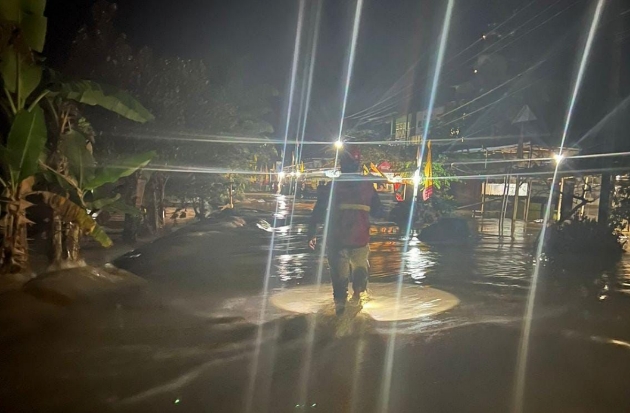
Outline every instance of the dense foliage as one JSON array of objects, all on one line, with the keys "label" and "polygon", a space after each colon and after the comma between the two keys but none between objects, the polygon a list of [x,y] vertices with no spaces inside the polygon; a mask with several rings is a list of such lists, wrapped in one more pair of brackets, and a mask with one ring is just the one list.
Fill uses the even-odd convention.
[{"label": "dense foliage", "polygon": [[623,250],[620,240],[619,234],[608,226],[599,224],[595,221],[586,219],[582,220],[575,219],[566,222],[560,225],[552,225],[547,228],[543,245],[545,254],[551,257],[566,254],[572,254],[576,256],[591,257],[595,255],[606,256],[619,256]]},{"label": "dense foliage", "polygon": [[55,261],[67,260],[78,261],[80,233],[89,234],[104,246],[109,246],[113,242],[94,220],[92,212],[118,202],[118,197],[98,197],[97,192],[103,185],[114,182],[148,163],[154,154],[149,153],[127,159],[115,166],[99,165],[92,156],[93,130],[80,111],[84,106],[98,106],[126,119],[142,123],[153,119],[151,113],[125,91],[100,85],[91,81],[66,81],[43,65],[39,54],[43,49],[46,36],[47,20],[44,14],[46,0],[29,1],[6,0],[0,9],[0,81],[4,92],[0,98],[0,157],[2,168],[0,175],[2,190],[0,225],[2,240],[0,247],[0,271],[7,273],[20,273],[29,271],[29,248],[26,228],[31,222],[27,216],[27,210],[35,204],[45,205],[52,213],[52,256]]},{"label": "dense foliage", "polygon": [[[255,156],[273,161],[276,155],[273,145],[256,144],[273,132],[272,122],[272,104],[278,92],[269,86],[245,84],[242,65],[217,62],[210,64],[201,60],[158,56],[149,48],[134,48],[114,25],[117,5],[101,0],[93,6],[92,20],[80,30],[74,42],[64,71],[75,76],[87,77],[131,91],[141,99],[157,118],[153,125],[133,128],[120,124],[102,116],[94,122],[107,137],[107,156],[113,157],[131,147],[141,150],[154,150],[158,153],[153,165],[159,172],[152,175],[148,188],[159,192],[158,204],[150,207],[163,209],[163,196],[176,196],[184,202],[189,200],[196,204],[226,204],[230,184],[238,191],[243,189],[249,179],[229,172],[257,169]],[[153,213],[163,217],[163,210]]]},{"label": "dense foliage", "polygon": [[[455,181],[454,172],[447,162],[445,157],[439,154],[439,149],[434,148],[432,165],[434,190],[432,195],[427,201],[423,201],[421,194],[416,205],[414,222],[421,226],[433,223],[440,217],[449,215],[455,208],[454,198],[450,193],[451,184]],[[417,146],[413,146],[397,144],[375,144],[373,145],[362,145],[361,151],[362,161],[366,163],[373,163],[377,165],[384,161],[391,163],[391,169],[401,174],[402,178],[412,178],[417,168]],[[402,223],[408,221],[410,206],[410,197],[407,197],[407,201],[397,206],[390,217],[393,221]],[[363,130],[353,132],[353,137],[362,140],[376,140],[378,135],[371,130]],[[423,183],[421,183],[418,193],[422,194]]]}]

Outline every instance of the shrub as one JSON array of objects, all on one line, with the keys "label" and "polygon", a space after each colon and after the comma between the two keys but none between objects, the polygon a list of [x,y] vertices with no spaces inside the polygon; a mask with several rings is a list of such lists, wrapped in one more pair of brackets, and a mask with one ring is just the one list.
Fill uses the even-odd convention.
[{"label": "shrub", "polygon": [[583,254],[590,257],[594,255],[606,255],[611,256],[620,255],[623,249],[619,234],[608,226],[599,224],[593,220],[586,219],[582,220],[571,220],[559,225],[552,225],[546,229],[543,252],[547,255],[551,257],[561,254]]}]

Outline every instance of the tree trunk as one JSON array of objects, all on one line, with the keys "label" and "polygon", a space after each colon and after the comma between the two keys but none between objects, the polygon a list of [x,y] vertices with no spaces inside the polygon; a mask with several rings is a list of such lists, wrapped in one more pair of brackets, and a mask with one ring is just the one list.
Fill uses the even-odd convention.
[{"label": "tree trunk", "polygon": [[207,211],[205,205],[205,199],[202,197],[200,197],[199,200],[200,203],[199,212],[200,219],[203,220],[207,217],[206,216]]},{"label": "tree trunk", "polygon": [[63,227],[62,222],[60,218],[57,214],[53,212],[53,217],[51,225],[50,248],[51,248],[50,257],[50,264],[54,266],[59,266],[64,258],[63,231]]},{"label": "tree trunk", "polygon": [[157,217],[158,221],[157,221],[159,229],[163,229],[165,225],[165,201],[164,203],[165,195],[165,189],[168,177],[163,174],[158,172],[157,174],[158,178],[157,185]]},{"label": "tree trunk", "polygon": [[157,187],[155,175],[153,175],[148,185],[148,189],[150,192],[149,197],[148,195],[149,201],[146,225],[150,233],[155,233],[159,230],[158,215]]},{"label": "tree trunk", "polygon": [[68,229],[66,238],[67,260],[76,263],[80,261],[80,236],[81,234],[79,225],[75,223],[70,223],[66,225]]},{"label": "tree trunk", "polygon": [[195,196],[193,196],[192,201],[192,207],[196,218],[200,219],[200,214],[198,204],[198,198]]},{"label": "tree trunk", "polygon": [[599,201],[598,218],[598,222],[604,225],[608,223],[608,217],[610,213],[611,201],[611,194],[613,189],[612,178],[611,173],[603,173],[601,177],[600,197]]},{"label": "tree trunk", "polygon": [[30,271],[29,258],[26,231],[26,223],[18,217],[20,210],[16,214],[9,212],[7,217],[6,232],[3,239],[1,263],[2,265],[0,272],[5,273],[26,273]]},{"label": "tree trunk", "polygon": [[[122,238],[124,242],[132,244],[136,242],[139,224],[138,219],[130,214],[125,214]],[[126,203],[130,205],[137,206],[137,194],[138,188],[139,172],[137,171],[129,176],[126,183],[125,192],[123,196]]]},{"label": "tree trunk", "polygon": [[0,257],[0,272],[5,273],[26,273],[30,272],[29,254],[27,232],[27,226],[28,222],[26,215],[27,202],[23,195],[31,190],[33,181],[32,179],[27,179],[22,181],[14,193],[7,194],[8,190],[3,193],[9,200],[5,207],[7,212],[4,218],[5,222],[4,224],[6,229],[2,241],[2,249]]}]

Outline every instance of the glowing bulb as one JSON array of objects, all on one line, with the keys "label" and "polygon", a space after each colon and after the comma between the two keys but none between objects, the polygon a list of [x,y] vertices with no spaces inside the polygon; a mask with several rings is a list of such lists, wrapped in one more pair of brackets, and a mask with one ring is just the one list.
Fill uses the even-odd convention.
[{"label": "glowing bulb", "polygon": [[556,163],[558,164],[562,162],[565,156],[560,153],[557,154],[554,154],[553,157]]},{"label": "glowing bulb", "polygon": [[487,38],[485,34],[483,34],[482,37],[482,39],[486,40],[485,39]]},{"label": "glowing bulb", "polygon": [[301,175],[301,172],[300,171],[296,171],[295,174],[295,175],[298,179]]},{"label": "glowing bulb", "polygon": [[344,141],[338,140],[334,143],[335,148],[339,150],[343,148],[344,145],[343,142]]},{"label": "glowing bulb", "polygon": [[284,179],[286,175],[285,172],[282,171],[278,173],[278,176],[279,180],[283,180]]},{"label": "glowing bulb", "polygon": [[475,68],[473,72],[476,74],[478,73],[478,70],[476,69]]}]

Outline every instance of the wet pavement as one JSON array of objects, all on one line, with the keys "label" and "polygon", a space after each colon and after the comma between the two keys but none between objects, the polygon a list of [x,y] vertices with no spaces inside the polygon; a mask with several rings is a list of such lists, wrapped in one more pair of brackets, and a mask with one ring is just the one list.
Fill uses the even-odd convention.
[{"label": "wet pavement", "polygon": [[[406,309],[418,307],[418,317],[394,322],[377,321],[365,312],[350,311],[338,319],[327,305],[310,315],[275,307],[273,298],[315,287],[321,255],[305,249],[307,201],[294,206],[284,200],[274,228],[259,224],[262,218],[273,224],[274,203],[252,202],[240,210],[248,223],[244,228],[229,228],[213,223],[194,224],[129,254],[114,263],[151,281],[149,289],[142,296],[121,297],[118,301],[66,308],[63,322],[29,335],[2,342],[0,411],[128,412],[302,412],[513,412],[518,350],[522,342],[523,316],[535,266],[530,249],[539,227],[518,225],[515,240],[497,238],[497,221],[484,220],[479,241],[465,245],[433,247],[395,235],[373,237],[371,248],[371,284],[394,301],[398,281],[402,279]],[[568,257],[561,262],[540,269],[525,378],[524,412],[630,412],[630,259],[624,256],[619,263],[598,262],[596,258]],[[430,288],[452,294],[460,301],[455,307],[428,316],[422,312],[422,297]],[[322,290],[330,289],[324,265]],[[305,307],[312,307],[307,295],[301,295]]]}]

